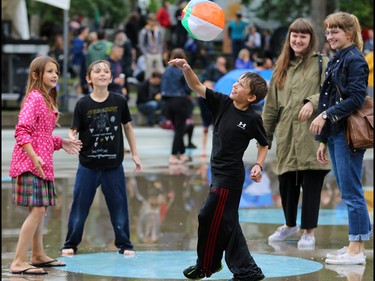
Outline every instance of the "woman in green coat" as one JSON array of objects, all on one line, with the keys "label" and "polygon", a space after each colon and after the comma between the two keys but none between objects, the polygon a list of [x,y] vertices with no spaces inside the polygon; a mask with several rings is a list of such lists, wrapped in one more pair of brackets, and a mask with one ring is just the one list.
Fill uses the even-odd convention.
[{"label": "woman in green coat", "polygon": [[[316,113],[318,102],[320,85],[324,80],[324,72],[328,59],[316,53],[317,39],[312,23],[306,19],[298,18],[290,25],[287,37],[280,55],[275,64],[268,94],[265,103],[262,115],[265,129],[268,135],[270,148],[275,135],[276,143],[277,171],[281,199],[285,220],[285,225],[281,226],[268,238],[268,242],[282,241],[294,234],[299,234],[300,228],[305,230],[298,242],[298,248],[315,248],[315,242],[314,231],[318,224],[321,191],[325,177],[331,166],[319,164],[315,157],[319,144],[309,130],[310,124],[314,118]],[[302,206],[301,223],[299,228],[296,219],[301,188],[302,186]]]}]

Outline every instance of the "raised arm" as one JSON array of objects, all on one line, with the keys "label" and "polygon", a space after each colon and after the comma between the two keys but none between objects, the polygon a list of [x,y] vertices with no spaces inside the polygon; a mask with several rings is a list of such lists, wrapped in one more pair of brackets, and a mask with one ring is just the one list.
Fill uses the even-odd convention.
[{"label": "raised arm", "polygon": [[182,70],[187,83],[191,89],[192,90],[198,95],[204,98],[206,98],[206,86],[205,86],[199,81],[198,77],[192,69],[185,59],[181,59],[177,58],[168,62],[168,64],[174,65],[178,67]]}]

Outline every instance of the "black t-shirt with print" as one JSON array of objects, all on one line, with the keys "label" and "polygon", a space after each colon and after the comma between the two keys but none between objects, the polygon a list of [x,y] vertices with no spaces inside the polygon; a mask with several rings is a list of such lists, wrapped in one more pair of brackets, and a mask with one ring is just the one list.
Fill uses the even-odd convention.
[{"label": "black t-shirt with print", "polygon": [[247,110],[242,111],[234,107],[233,101],[226,95],[219,93],[207,88],[206,93],[206,104],[213,116],[214,120],[214,125],[211,158],[211,164],[212,184],[218,186],[226,187],[232,189],[242,189],[245,177],[245,172],[243,160],[243,156],[251,140],[254,139],[262,146],[267,146],[268,142],[262,119],[260,115],[250,105]]},{"label": "black t-shirt with print", "polygon": [[85,96],[78,100],[76,104],[71,128],[76,128],[79,134],[79,138],[82,142],[83,146],[79,156],[79,160],[82,165],[89,168],[103,170],[112,169],[117,167],[122,163],[124,155],[124,146],[122,125],[131,121],[131,118],[126,98],[122,95],[111,92],[106,100],[102,102],[96,102],[89,95]]}]

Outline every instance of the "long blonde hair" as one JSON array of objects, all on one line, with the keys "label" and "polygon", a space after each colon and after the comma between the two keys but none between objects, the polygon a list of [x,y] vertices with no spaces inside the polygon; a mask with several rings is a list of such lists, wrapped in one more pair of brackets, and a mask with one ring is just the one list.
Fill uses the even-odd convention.
[{"label": "long blonde hair", "polygon": [[343,30],[346,34],[350,34],[352,37],[352,42],[356,45],[358,49],[362,52],[363,48],[363,39],[361,33],[361,28],[358,19],[355,15],[344,12],[337,12],[327,16],[325,20],[323,25],[325,29],[330,28],[338,28]]},{"label": "long blonde hair", "polygon": [[[290,45],[290,37],[292,32],[306,34],[310,34],[310,41],[305,54],[303,58],[306,62],[309,60],[310,56],[316,49],[318,44],[318,40],[314,28],[313,24],[308,20],[303,18],[297,18],[289,27],[287,36],[284,43],[282,50],[275,64],[273,72],[274,79],[276,83],[278,89],[282,89],[284,85],[286,78],[287,74],[287,70],[290,62],[295,57],[294,52]],[[307,66],[308,62],[304,65]]]},{"label": "long blonde hair", "polygon": [[[58,111],[57,97],[58,93],[56,87],[55,87],[48,91],[43,82],[43,77],[46,65],[50,62],[54,63],[59,71],[59,65],[55,59],[51,57],[47,56],[40,56],[32,60],[30,65],[27,83],[25,91],[25,96],[22,102],[21,107],[23,106],[25,100],[28,96],[32,90],[37,90],[41,93],[48,108],[52,110]],[[56,125],[58,125],[57,120],[58,122],[59,114],[56,119]]]}]

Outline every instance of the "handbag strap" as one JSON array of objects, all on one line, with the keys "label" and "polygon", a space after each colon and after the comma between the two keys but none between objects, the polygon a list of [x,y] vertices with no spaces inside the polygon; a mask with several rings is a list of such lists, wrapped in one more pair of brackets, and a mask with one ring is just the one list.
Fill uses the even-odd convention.
[{"label": "handbag strap", "polygon": [[318,58],[319,75],[319,80],[320,90],[322,87],[321,79],[322,71],[322,64],[323,58],[322,54],[319,53]]},{"label": "handbag strap", "polygon": [[343,101],[343,96],[342,98],[341,92],[337,84],[335,84],[337,91],[340,97],[340,102]]}]

